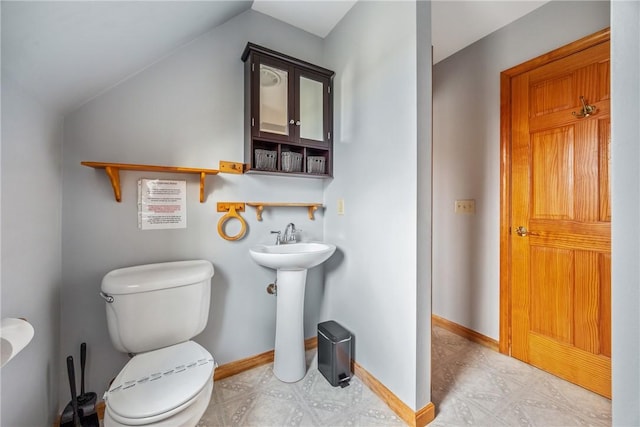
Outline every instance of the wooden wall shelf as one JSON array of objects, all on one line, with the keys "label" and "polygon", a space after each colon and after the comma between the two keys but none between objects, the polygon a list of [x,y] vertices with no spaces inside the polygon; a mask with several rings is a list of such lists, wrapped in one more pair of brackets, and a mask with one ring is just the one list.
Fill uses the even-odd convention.
[{"label": "wooden wall shelf", "polygon": [[200,202],[203,203],[205,198],[204,188],[206,175],[217,175],[220,170],[211,169],[193,168],[169,166],[144,165],[134,164],[109,163],[84,161],[80,163],[85,166],[97,169],[104,169],[111,182],[115,198],[117,202],[121,202],[121,191],[119,170],[124,170],[147,171],[153,172],[172,173],[200,174]]},{"label": "wooden wall shelf", "polygon": [[262,221],[262,213],[265,207],[306,207],[308,210],[308,215],[310,220],[314,220],[314,213],[318,208],[324,205],[321,203],[297,203],[275,202],[247,202],[246,205],[251,206],[256,208],[256,216],[258,221]]}]

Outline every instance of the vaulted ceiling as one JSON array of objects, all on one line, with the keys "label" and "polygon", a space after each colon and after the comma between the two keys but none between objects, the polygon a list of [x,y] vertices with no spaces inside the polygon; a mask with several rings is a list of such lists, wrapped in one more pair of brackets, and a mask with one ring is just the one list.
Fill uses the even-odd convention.
[{"label": "vaulted ceiling", "polygon": [[[217,1],[186,1],[148,2],[129,1],[99,2],[65,1],[47,2],[1,1],[2,72],[46,105],[63,114],[67,113],[167,55],[202,34],[250,8],[288,23],[323,38],[328,34],[356,2],[352,0],[335,1],[321,0],[274,1],[269,0],[242,1],[238,0]],[[432,31],[435,63],[540,6],[547,1],[449,1],[432,1]]]}]

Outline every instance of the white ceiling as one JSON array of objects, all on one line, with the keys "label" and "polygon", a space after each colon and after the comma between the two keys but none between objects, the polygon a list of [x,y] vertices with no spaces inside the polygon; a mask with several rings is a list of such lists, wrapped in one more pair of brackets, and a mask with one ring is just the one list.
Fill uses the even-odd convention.
[{"label": "white ceiling", "polygon": [[[353,6],[356,0],[267,0],[243,1],[237,0],[219,1],[61,1],[41,2],[1,1],[2,71],[47,105],[64,115],[165,56],[186,43],[251,7],[256,10],[324,38]],[[547,1],[520,1],[448,0],[432,2],[432,33],[435,63],[439,61],[542,5]]]},{"label": "white ceiling", "polygon": [[254,0],[252,9],[270,16],[323,38],[327,36],[335,26],[355,4],[356,0],[317,0],[293,1]]},{"label": "white ceiling", "polygon": [[[432,41],[434,48],[434,63],[438,62],[491,33],[525,15],[549,1],[491,0],[441,0],[432,2]],[[356,0],[317,0],[295,1],[254,0],[252,9],[273,17],[323,38],[327,36],[335,26],[356,3]]]},{"label": "white ceiling", "polygon": [[441,61],[467,46],[527,14],[548,2],[550,0],[538,1],[516,1],[500,0],[496,1],[474,0],[469,1],[450,0],[446,1],[432,1],[432,41],[434,48],[434,63]]}]

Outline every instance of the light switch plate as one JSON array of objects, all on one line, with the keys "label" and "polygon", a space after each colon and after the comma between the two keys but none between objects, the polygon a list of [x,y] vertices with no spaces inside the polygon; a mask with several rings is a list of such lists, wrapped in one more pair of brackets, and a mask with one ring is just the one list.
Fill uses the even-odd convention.
[{"label": "light switch plate", "polygon": [[473,199],[468,199],[464,200],[456,200],[455,203],[455,210],[454,208],[455,213],[464,214],[475,214],[475,200]]},{"label": "light switch plate", "polygon": [[344,215],[345,213],[344,199],[343,198],[339,198],[338,200],[337,198],[337,214],[340,215]]}]

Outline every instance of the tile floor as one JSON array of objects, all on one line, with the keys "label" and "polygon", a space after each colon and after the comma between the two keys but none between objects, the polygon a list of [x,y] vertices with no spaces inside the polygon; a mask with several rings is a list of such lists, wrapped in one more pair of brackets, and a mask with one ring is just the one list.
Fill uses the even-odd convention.
[{"label": "tile floor", "polygon": [[[610,401],[511,358],[505,356],[435,326],[433,333],[432,383],[432,400],[436,407],[436,417],[429,427],[486,426],[611,426],[611,408]],[[400,426],[405,425],[385,404],[355,377],[346,389],[332,387],[318,371],[315,350],[307,353],[309,369],[303,380],[293,384],[282,383],[272,375],[272,365],[265,365],[216,382],[210,404],[198,427],[229,426]]]},{"label": "tile floor", "polygon": [[316,350],[307,351],[308,371],[302,381],[290,384],[279,381],[272,373],[272,363],[215,382],[213,395],[209,406],[197,427],[230,426],[373,426],[402,426],[406,425],[387,406],[355,376],[346,388],[332,387],[317,369]]},{"label": "tile floor", "polygon": [[498,353],[440,328],[434,326],[432,353],[432,401],[436,407],[436,417],[429,427],[451,427],[475,425],[496,427],[501,426],[611,426],[611,404],[609,400],[517,360]]}]

